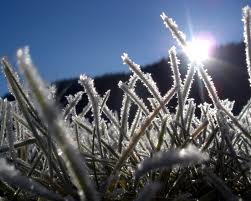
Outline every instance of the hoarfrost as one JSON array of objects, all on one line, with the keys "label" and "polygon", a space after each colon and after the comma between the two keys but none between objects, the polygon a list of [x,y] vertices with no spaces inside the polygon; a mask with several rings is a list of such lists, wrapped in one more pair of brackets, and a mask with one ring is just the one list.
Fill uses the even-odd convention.
[{"label": "hoarfrost", "polygon": [[246,56],[247,70],[248,70],[250,86],[251,86],[251,10],[249,6],[247,6],[243,8],[243,17],[242,21],[244,22],[244,40],[246,48],[245,47]]},{"label": "hoarfrost", "polygon": [[171,32],[174,39],[176,39],[179,45],[180,45],[184,48],[187,44],[186,43],[186,35],[182,32],[180,31],[178,26],[175,21],[171,18],[169,17],[163,12],[160,16],[164,22],[165,26],[170,29]]},{"label": "hoarfrost", "polygon": [[[124,53],[122,56],[122,58],[123,62],[127,64],[132,72],[136,74],[141,81],[147,89],[152,95],[152,96],[158,100],[159,104],[161,104],[162,100],[160,93],[155,81],[152,78],[151,74],[142,72],[140,66],[132,61],[128,56],[128,55]],[[166,112],[164,113],[168,113],[167,109],[164,106],[163,109]]]},{"label": "hoarfrost", "polygon": [[0,176],[2,174],[6,174],[11,177],[14,176],[15,176],[19,173],[18,172],[15,168],[14,165],[11,165],[7,163],[6,159],[2,158],[0,158],[0,174],[1,172]]},{"label": "hoarfrost", "polygon": [[170,168],[176,165],[186,166],[190,164],[199,163],[209,159],[208,155],[205,153],[200,152],[197,148],[192,145],[188,145],[187,148],[186,148],[179,150],[174,150],[166,152],[159,152],[151,158],[148,158],[139,164],[138,169],[135,174],[135,178],[137,179],[146,173],[152,170],[155,170],[159,168]]}]

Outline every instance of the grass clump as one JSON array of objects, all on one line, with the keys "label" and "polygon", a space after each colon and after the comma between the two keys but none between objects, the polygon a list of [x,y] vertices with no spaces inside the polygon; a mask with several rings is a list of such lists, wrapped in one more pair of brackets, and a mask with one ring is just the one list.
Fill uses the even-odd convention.
[{"label": "grass clump", "polygon": [[[103,96],[97,93],[92,79],[84,75],[80,76],[79,82],[83,87],[83,91],[67,98],[68,105],[60,112],[55,101],[55,90],[47,86],[37,72],[31,59],[28,47],[18,50],[17,55],[18,63],[27,83],[20,82],[19,76],[14,71],[7,58],[2,58],[2,67],[9,85],[10,92],[15,96],[15,101],[0,100],[1,115],[0,130],[0,196],[5,200],[88,200],[92,201],[105,200],[237,200],[250,200],[251,194],[250,150],[251,152],[250,101],[237,117],[232,114],[233,104],[227,100],[221,100],[210,76],[206,71],[206,67],[200,62],[190,62],[185,80],[182,80],[179,71],[179,63],[174,46],[169,53],[174,82],[172,87],[162,96],[150,74],[143,73],[139,65],[134,63],[125,52],[122,57],[123,62],[128,65],[132,72],[131,78],[126,82],[119,82],[118,85],[124,92],[121,111],[110,111],[106,103],[109,97],[110,90]],[[205,103],[198,106],[189,95],[195,73],[199,73],[213,104]],[[246,49],[248,73],[250,74],[251,30],[251,10],[246,6],[243,10],[244,32]],[[161,17],[180,46],[184,49],[187,45],[184,35],[173,20],[163,13]],[[137,82],[142,82],[151,96],[147,104],[136,94],[135,89]],[[85,92],[90,100],[81,113],[77,114],[76,106]],[[177,105],[175,113],[170,112],[168,106],[169,102],[173,97],[177,97]],[[195,116],[195,109],[200,109],[201,117]],[[132,112],[132,105],[136,105],[136,112]],[[92,114],[93,118],[88,117],[88,113]]]}]

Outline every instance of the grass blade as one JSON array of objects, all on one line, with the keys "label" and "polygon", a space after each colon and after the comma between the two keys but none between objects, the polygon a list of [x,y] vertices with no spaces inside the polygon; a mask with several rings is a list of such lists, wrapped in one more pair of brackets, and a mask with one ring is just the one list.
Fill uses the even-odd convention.
[{"label": "grass blade", "polygon": [[141,137],[144,135],[145,131],[150,125],[153,120],[158,114],[162,107],[164,107],[170,100],[174,95],[176,91],[176,88],[172,88],[169,92],[169,95],[165,97],[167,98],[161,103],[158,108],[157,108],[151,113],[149,115],[144,122],[140,128],[130,141],[128,146],[122,154],[113,170],[113,174],[117,174],[115,173],[120,170],[127,158],[128,158]]},{"label": "grass blade", "polygon": [[190,145],[186,148],[184,148],[180,150],[175,150],[167,152],[160,152],[155,155],[151,158],[148,158],[139,164],[138,169],[135,174],[135,177],[136,181],[143,175],[152,170],[155,170],[161,168],[171,168],[175,165],[187,166],[188,165],[202,162],[208,159],[208,157],[205,153],[201,153],[196,147]]},{"label": "grass blade", "polygon": [[96,191],[91,184],[87,175],[87,170],[85,162],[78,151],[68,142],[72,141],[67,137],[66,129],[59,116],[55,106],[50,100],[46,99],[47,95],[46,88],[45,89],[43,82],[33,66],[29,53],[29,49],[19,49],[18,52],[19,65],[23,70],[27,80],[41,109],[42,113],[44,119],[48,125],[48,127],[63,153],[64,158],[68,169],[71,172],[74,179],[74,183],[76,184],[79,191],[79,195],[82,200],[85,200],[85,196],[89,201],[94,201],[98,200]]}]

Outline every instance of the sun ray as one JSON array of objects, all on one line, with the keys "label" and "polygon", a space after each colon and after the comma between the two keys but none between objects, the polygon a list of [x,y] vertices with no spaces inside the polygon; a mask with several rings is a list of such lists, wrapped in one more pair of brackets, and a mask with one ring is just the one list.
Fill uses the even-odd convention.
[{"label": "sun ray", "polygon": [[191,61],[200,62],[207,60],[209,56],[209,52],[212,45],[210,41],[206,39],[202,39],[196,38],[189,42],[188,43],[184,50],[188,56]]}]

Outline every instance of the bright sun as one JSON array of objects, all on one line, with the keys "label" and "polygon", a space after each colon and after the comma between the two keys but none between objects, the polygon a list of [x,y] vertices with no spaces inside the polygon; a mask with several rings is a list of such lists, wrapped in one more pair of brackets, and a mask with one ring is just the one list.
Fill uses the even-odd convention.
[{"label": "bright sun", "polygon": [[187,54],[191,61],[200,62],[204,61],[204,60],[208,59],[209,55],[209,52],[212,44],[211,44],[209,40],[203,39],[194,39],[190,42],[188,42],[188,44],[186,48],[185,49],[186,54]]}]

